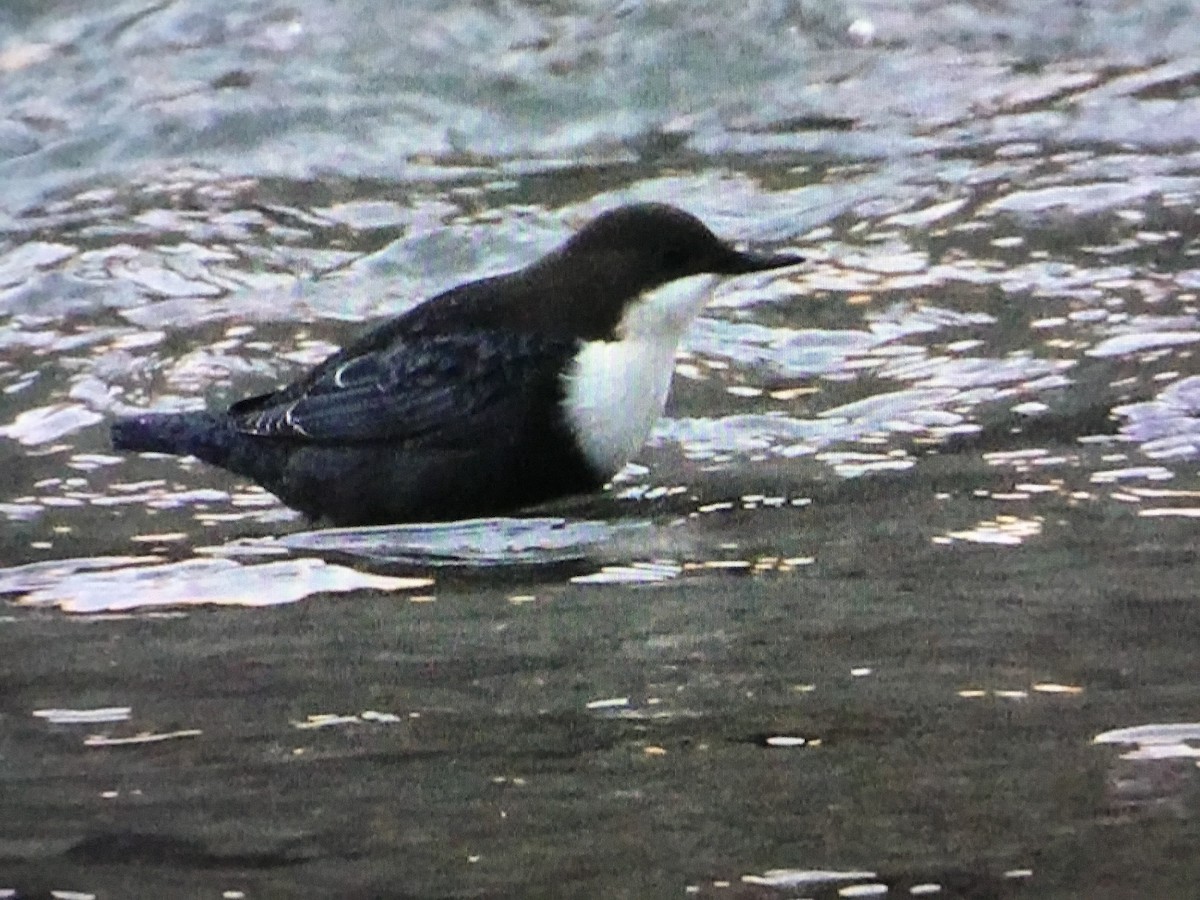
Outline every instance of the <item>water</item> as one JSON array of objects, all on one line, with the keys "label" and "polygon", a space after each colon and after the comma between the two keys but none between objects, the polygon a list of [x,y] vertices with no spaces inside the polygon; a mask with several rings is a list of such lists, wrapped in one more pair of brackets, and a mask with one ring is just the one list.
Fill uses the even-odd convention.
[{"label": "water", "polygon": [[[0,896],[236,896],[1165,897],[1191,896],[1197,879],[1196,519],[1200,516],[1200,243],[1200,17],[1190,4],[837,4],[817,2],[341,4],[180,2],[11,4],[0,15],[0,789]],[[565,501],[508,528],[318,534],[266,493],[196,462],[112,454],[105,425],[124,410],[203,408],[271,387],[331,352],[365,326],[457,281],[524,264],[599,210],[631,198],[678,202],[731,238],[809,255],[805,268],[730,283],[688,337],[667,416],[638,460],[602,495]]]}]

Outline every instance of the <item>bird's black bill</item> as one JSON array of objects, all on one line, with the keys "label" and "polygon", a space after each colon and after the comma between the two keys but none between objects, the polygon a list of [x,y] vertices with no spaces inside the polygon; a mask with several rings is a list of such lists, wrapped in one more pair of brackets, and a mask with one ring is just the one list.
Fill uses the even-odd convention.
[{"label": "bird's black bill", "polygon": [[770,270],[787,267],[805,262],[805,257],[795,254],[776,254],[758,253],[750,251],[733,251],[728,259],[719,271],[723,274],[735,275]]}]

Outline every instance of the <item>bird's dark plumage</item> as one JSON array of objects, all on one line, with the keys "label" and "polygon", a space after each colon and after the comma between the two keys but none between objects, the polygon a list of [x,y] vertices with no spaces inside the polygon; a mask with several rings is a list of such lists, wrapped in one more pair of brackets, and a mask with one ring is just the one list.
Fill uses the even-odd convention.
[{"label": "bird's dark plumage", "polygon": [[645,291],[700,273],[737,274],[793,264],[797,257],[755,255],[733,249],[686,212],[660,204],[637,204],[604,213],[552,253],[521,270],[456,286],[373,330],[283,389],[236,402],[224,413],[146,414],[115,421],[111,433],[116,449],[188,454],[255,480],[296,509],[343,525],[450,519],[501,513],[557,497],[600,487],[614,472],[596,470],[563,414],[565,374],[585,343],[619,340],[624,315]]}]

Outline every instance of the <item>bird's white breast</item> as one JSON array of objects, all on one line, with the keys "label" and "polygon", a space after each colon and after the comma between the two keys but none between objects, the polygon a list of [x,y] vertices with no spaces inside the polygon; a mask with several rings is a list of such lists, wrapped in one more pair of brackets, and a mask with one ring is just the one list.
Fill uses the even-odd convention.
[{"label": "bird's white breast", "polygon": [[587,342],[565,376],[565,413],[579,445],[589,463],[606,477],[614,476],[641,448],[664,409],[674,369],[674,356],[687,328],[706,303],[717,280],[713,275],[700,275],[674,281],[647,294],[631,305],[617,329],[617,340]]}]

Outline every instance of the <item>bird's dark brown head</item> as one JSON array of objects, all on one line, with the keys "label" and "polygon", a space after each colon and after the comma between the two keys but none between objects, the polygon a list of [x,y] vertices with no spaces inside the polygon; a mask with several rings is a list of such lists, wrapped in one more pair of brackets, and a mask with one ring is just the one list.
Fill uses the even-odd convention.
[{"label": "bird's dark brown head", "polygon": [[586,339],[610,338],[635,304],[652,290],[681,279],[698,275],[731,276],[791,266],[804,260],[795,254],[764,254],[742,251],[717,236],[698,218],[676,207],[659,203],[641,203],[617,207],[596,217],[559,248],[516,275],[527,285],[539,284],[538,297],[531,295],[526,314],[539,322],[539,329],[570,332]]},{"label": "bird's dark brown head", "polygon": [[587,224],[557,251],[565,258],[577,261],[590,256],[600,257],[621,256],[625,267],[644,281],[643,289],[695,274],[736,275],[788,266],[804,261],[799,256],[787,254],[766,255],[740,251],[717,236],[698,218],[678,208],[663,203],[640,203],[619,207],[605,212]]}]

